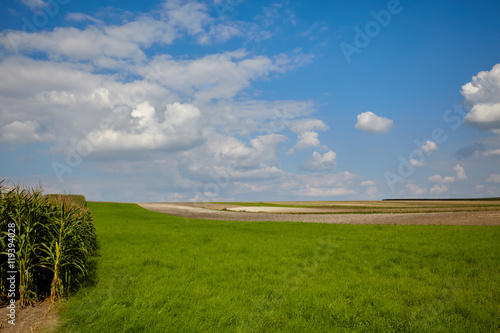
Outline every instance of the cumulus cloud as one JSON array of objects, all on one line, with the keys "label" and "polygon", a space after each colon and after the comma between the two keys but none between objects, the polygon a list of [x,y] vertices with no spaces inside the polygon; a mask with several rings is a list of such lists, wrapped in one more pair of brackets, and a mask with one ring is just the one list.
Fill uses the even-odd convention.
[{"label": "cumulus cloud", "polygon": [[500,64],[496,64],[490,71],[482,71],[472,78],[472,81],[464,85],[461,92],[471,108],[469,112],[464,119],[464,123],[474,126],[482,130],[491,130],[500,129]]},{"label": "cumulus cloud", "polygon": [[336,153],[330,150],[330,151],[326,152],[322,155],[318,152],[314,152],[308,159],[305,164],[300,169],[311,171],[322,171],[332,169],[336,164]]},{"label": "cumulus cloud", "polygon": [[424,145],[419,148],[424,152],[427,153],[435,151],[437,151],[439,148],[437,144],[435,142],[428,140]]},{"label": "cumulus cloud", "polygon": [[486,181],[486,182],[491,183],[500,183],[500,174],[490,174]]},{"label": "cumulus cloud", "polygon": [[409,159],[409,164],[414,167],[423,167],[427,164],[424,162],[420,161],[416,159],[411,159],[410,161]]},{"label": "cumulus cloud", "polygon": [[443,185],[435,185],[430,189],[429,193],[432,194],[440,194],[444,192],[448,191],[448,190],[447,186]]},{"label": "cumulus cloud", "polygon": [[201,143],[201,132],[199,126],[201,115],[200,111],[195,107],[189,104],[176,103],[167,105],[163,115],[163,121],[160,120],[155,109],[147,102],[143,102],[136,107],[130,115],[130,120],[131,126],[127,131],[110,128],[103,131],[99,130],[92,131],[89,135],[94,143],[96,151],[137,150],[151,150],[160,149],[172,151],[189,148]]},{"label": "cumulus cloud", "polygon": [[231,174],[231,178],[235,181],[239,181],[239,182],[243,181],[254,180],[271,179],[279,177],[285,175],[285,172],[279,168],[275,166],[267,166],[259,168],[248,170],[236,170]]},{"label": "cumulus cloud", "polygon": [[4,126],[0,128],[0,141],[2,141],[17,144],[23,144],[36,142],[40,141],[45,142],[54,140],[54,136],[48,133],[41,135],[37,133],[40,126],[37,121],[13,121],[13,122]]},{"label": "cumulus cloud", "polygon": [[488,150],[483,152],[483,156],[487,157],[491,157],[500,156],[500,149],[495,149],[491,150]]},{"label": "cumulus cloud", "polygon": [[295,152],[295,149],[300,150],[309,148],[320,147],[321,144],[318,138],[319,133],[315,131],[325,131],[330,128],[322,121],[317,119],[312,119],[303,119],[292,121],[290,125],[290,128],[293,132],[298,133],[298,137],[296,145],[288,151],[289,154]]},{"label": "cumulus cloud", "polygon": [[413,195],[422,195],[427,193],[427,190],[424,188],[422,188],[417,185],[412,183],[408,183],[407,185],[406,183],[406,188],[412,196]]},{"label": "cumulus cloud", "polygon": [[355,193],[353,190],[346,189],[342,187],[338,187],[340,188],[308,188],[303,191],[304,196],[315,197],[323,197],[336,196],[349,195]]},{"label": "cumulus cloud", "polygon": [[349,181],[356,177],[354,174],[347,172],[336,173],[338,174],[314,175],[309,176],[305,175],[296,175],[292,181],[293,183],[299,182],[299,189],[291,190],[298,195],[302,195],[314,197],[322,197],[346,195],[350,195],[355,193],[355,191],[348,188]]},{"label": "cumulus cloud", "polygon": [[378,190],[376,186],[369,186],[366,191],[365,194],[368,198],[373,198],[378,196],[379,194]]},{"label": "cumulus cloud", "polygon": [[460,165],[458,164],[453,168],[456,173],[456,176],[451,176],[441,177],[443,176],[437,174],[432,176],[428,177],[429,182],[440,183],[453,183],[458,180],[467,180],[468,178],[466,174],[465,169]]},{"label": "cumulus cloud", "polygon": [[[290,174],[280,168],[281,144],[289,139],[283,134],[288,128],[297,135],[296,149],[319,148],[325,151],[314,152],[306,164],[312,172],[332,169],[336,161],[336,154],[320,143],[318,132],[328,130],[328,125],[312,116],[316,109],[315,102],[298,100],[270,101],[254,100],[259,92],[251,87],[253,82],[272,77],[310,63],[314,57],[299,49],[268,56],[251,53],[244,49],[200,55],[171,55],[157,51],[181,38],[187,43],[210,44],[236,37],[267,38],[267,34],[256,24],[211,17],[211,8],[203,2],[169,0],[158,12],[128,16],[127,21],[110,25],[83,13],[68,13],[65,20],[89,24],[84,28],[62,27],[30,33],[8,30],[0,31],[0,47],[4,49],[0,61],[0,141],[15,144],[48,142],[55,160],[64,162],[67,151],[79,149],[81,143],[90,144],[87,166],[97,172],[136,178],[129,194],[131,198],[149,191],[146,200],[188,200],[194,188],[201,188],[228,175],[236,184],[227,185],[227,189],[268,189],[300,196],[329,196],[355,193],[351,188],[352,173],[344,173],[307,178]],[[114,184],[95,184],[96,188],[85,187],[96,199],[106,186],[120,187],[125,182]],[[210,192],[213,199],[219,194]]]},{"label": "cumulus cloud", "polygon": [[364,195],[368,198],[374,198],[378,196],[380,194],[376,186],[376,183],[372,180],[366,180],[368,181],[364,181],[359,185],[366,187],[366,190]]},{"label": "cumulus cloud", "polygon": [[459,180],[467,180],[468,178],[463,167],[461,165],[457,164],[454,168],[457,174],[456,173],[456,178]]},{"label": "cumulus cloud", "polygon": [[428,176],[428,180],[432,182],[439,183],[452,183],[456,181],[456,178],[452,176],[450,176],[442,177],[442,176],[437,174],[429,177]]},{"label": "cumulus cloud", "polygon": [[43,0],[21,0],[21,4],[22,3],[27,6],[32,10],[37,10],[47,5]]},{"label": "cumulus cloud", "polygon": [[365,112],[357,115],[357,123],[354,127],[365,132],[378,134],[381,133],[386,133],[390,128],[393,124],[393,121],[387,118],[381,117],[371,112]]},{"label": "cumulus cloud", "polygon": [[[258,56],[248,57],[247,51],[241,50],[230,52],[205,56],[201,58],[190,60],[184,60],[174,59],[169,56],[161,56],[155,57],[149,65],[139,71],[145,75],[150,67],[156,69],[155,77],[161,84],[169,87],[184,96],[191,96],[203,103],[207,103],[214,99],[228,99],[232,98],[243,89],[249,86],[252,81],[264,77],[269,73],[272,62],[268,57],[262,56]],[[179,80],[180,76],[184,80]]]},{"label": "cumulus cloud", "polygon": [[308,148],[316,147],[320,147],[320,142],[318,138],[319,133],[311,131],[305,131],[307,132],[300,133],[298,137],[297,144],[295,145],[295,149],[299,149],[300,150]]},{"label": "cumulus cloud", "polygon": [[293,132],[298,133],[309,131],[317,130],[321,131],[325,131],[329,129],[329,127],[321,120],[309,118],[308,119],[304,119],[292,121],[291,124],[290,128]]},{"label": "cumulus cloud", "polygon": [[165,1],[163,6],[164,8],[163,14],[165,20],[169,22],[173,26],[185,30],[191,35],[198,34],[204,32],[204,26],[208,24],[212,20],[207,12],[207,5],[200,2],[190,1],[188,2],[176,0],[172,1]]}]

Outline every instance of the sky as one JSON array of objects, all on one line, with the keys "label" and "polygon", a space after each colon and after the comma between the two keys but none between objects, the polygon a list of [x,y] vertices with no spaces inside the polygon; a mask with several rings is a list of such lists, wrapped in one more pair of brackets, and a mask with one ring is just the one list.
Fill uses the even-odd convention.
[{"label": "sky", "polygon": [[391,0],[387,1],[297,1],[187,0],[150,1],[0,0],[0,179],[29,186],[42,185],[46,193],[84,194],[88,200],[129,202],[206,201],[364,200],[392,198],[500,197],[500,2],[492,0],[474,1]]}]

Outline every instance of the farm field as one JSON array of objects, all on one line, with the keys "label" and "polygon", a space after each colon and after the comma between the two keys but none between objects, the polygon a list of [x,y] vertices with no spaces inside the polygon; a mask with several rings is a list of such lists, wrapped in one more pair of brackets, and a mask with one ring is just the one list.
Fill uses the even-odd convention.
[{"label": "farm field", "polygon": [[376,224],[441,225],[467,225],[500,226],[500,200],[446,200],[432,201],[355,201],[346,202],[342,201],[282,202],[249,202],[227,203],[139,203],[140,206],[152,211],[188,218],[197,218],[215,220],[246,221],[276,221],[342,224]]},{"label": "farm field", "polygon": [[281,212],[287,212],[286,208],[300,209],[302,210],[292,210],[289,212],[312,213],[358,213],[365,214],[398,213],[461,212],[484,211],[500,211],[500,198],[493,198],[489,199],[479,199],[475,200],[471,199],[431,200],[394,200],[372,201],[305,201],[271,202],[220,202],[205,204],[201,204],[208,208],[215,209],[232,209],[244,207],[256,207],[248,211],[260,211],[259,209],[268,207],[281,208],[285,208]]},{"label": "farm field", "polygon": [[91,282],[68,300],[61,312],[63,322],[59,332],[362,332],[451,332],[496,332],[500,327],[500,227],[490,226],[357,225],[280,222],[243,222],[191,219],[148,211],[134,204],[95,203],[89,205],[94,217],[100,246],[96,272]]}]

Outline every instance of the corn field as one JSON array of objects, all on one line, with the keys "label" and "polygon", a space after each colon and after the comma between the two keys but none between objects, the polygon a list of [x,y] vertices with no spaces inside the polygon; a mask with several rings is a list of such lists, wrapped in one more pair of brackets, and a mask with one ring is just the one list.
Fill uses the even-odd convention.
[{"label": "corn field", "polygon": [[[4,181],[0,181],[0,261],[2,265],[0,269],[0,297],[5,301],[8,291],[7,280],[8,272],[13,270],[6,264],[15,260],[16,280],[16,296],[20,301],[22,306],[27,305],[48,297],[53,300],[66,296],[77,288],[82,278],[88,274],[90,257],[96,248],[96,231],[90,211],[87,207],[83,196],[66,195],[43,195],[41,188],[28,189],[19,185],[12,187],[6,187]],[[9,248],[11,253],[9,259]]]}]

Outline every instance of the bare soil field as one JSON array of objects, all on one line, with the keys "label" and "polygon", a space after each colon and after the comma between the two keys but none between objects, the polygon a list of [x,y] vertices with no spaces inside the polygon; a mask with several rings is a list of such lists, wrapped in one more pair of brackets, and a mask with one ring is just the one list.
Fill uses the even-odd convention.
[{"label": "bare soil field", "polygon": [[500,211],[499,202],[477,201],[443,201],[429,202],[415,201],[405,202],[367,201],[365,202],[277,202],[261,203],[253,205],[246,204],[192,203],[137,203],[142,207],[149,210],[182,217],[189,219],[229,220],[240,221],[280,221],[339,224],[390,224],[413,225],[474,225],[493,226],[500,225]]}]

